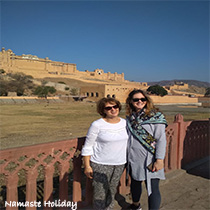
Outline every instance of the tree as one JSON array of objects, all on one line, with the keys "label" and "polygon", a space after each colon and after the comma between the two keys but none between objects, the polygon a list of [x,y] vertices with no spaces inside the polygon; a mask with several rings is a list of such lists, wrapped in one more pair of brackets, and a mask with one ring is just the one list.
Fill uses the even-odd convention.
[{"label": "tree", "polygon": [[5,72],[5,70],[4,69],[0,69],[0,74],[4,74]]},{"label": "tree", "polygon": [[70,93],[71,95],[75,96],[79,94],[79,90],[76,88],[71,88]]},{"label": "tree", "polygon": [[39,96],[37,97],[43,97],[47,98],[47,97],[49,93],[52,94],[56,92],[56,89],[54,87],[50,86],[39,86],[35,89],[34,94],[37,95]]},{"label": "tree", "polygon": [[208,87],[207,89],[206,87],[206,92],[204,96],[209,97],[210,97],[210,87]]},{"label": "tree", "polygon": [[151,86],[146,90],[152,94],[163,96],[168,94],[167,90],[166,90],[162,87],[158,85],[155,85]]},{"label": "tree", "polygon": [[1,81],[0,84],[0,96],[7,96],[8,94],[8,86],[6,81]]}]

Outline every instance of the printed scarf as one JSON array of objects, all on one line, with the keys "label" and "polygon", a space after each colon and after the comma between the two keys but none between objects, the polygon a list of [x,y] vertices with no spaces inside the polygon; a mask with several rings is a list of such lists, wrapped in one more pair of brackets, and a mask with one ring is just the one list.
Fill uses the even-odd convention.
[{"label": "printed scarf", "polygon": [[149,116],[145,114],[145,113],[142,109],[142,111],[138,113],[134,113],[134,111],[130,117],[127,116],[127,125],[130,131],[133,135],[134,137],[138,139],[141,144],[150,152],[155,155],[155,151],[157,140],[142,127],[142,125],[147,124],[165,124],[167,127],[167,122],[163,114],[160,112],[151,111],[151,113]]}]

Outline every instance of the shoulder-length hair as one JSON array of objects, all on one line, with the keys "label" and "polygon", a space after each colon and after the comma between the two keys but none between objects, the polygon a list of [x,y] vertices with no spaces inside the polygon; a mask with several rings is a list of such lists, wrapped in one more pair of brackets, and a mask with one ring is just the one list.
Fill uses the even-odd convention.
[{"label": "shoulder-length hair", "polygon": [[129,117],[132,113],[133,112],[135,112],[135,109],[132,103],[132,99],[134,94],[140,93],[145,97],[147,102],[144,108],[145,108],[145,113],[146,115],[150,115],[151,110],[155,111],[159,111],[158,110],[154,105],[152,100],[146,92],[140,89],[134,89],[134,90],[130,92],[126,100],[126,113]]},{"label": "shoulder-length hair", "polygon": [[106,115],[104,111],[104,109],[107,103],[114,104],[118,105],[119,109],[119,111],[120,111],[122,107],[120,102],[114,98],[113,98],[107,97],[109,98],[104,98],[100,99],[97,103],[97,111],[104,119],[106,116]]}]

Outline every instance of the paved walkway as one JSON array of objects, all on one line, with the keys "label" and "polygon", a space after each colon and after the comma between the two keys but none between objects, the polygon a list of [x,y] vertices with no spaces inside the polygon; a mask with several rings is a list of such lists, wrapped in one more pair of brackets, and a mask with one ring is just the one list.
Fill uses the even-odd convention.
[{"label": "paved walkway", "polygon": [[[186,170],[177,170],[166,174],[166,181],[161,181],[160,188],[162,199],[160,210],[188,210],[192,209],[199,210],[210,209],[210,172],[209,166],[210,162],[207,158],[187,167]],[[115,207],[116,210],[121,209],[126,209],[131,202],[130,195],[123,196],[118,194],[116,197],[117,201]],[[142,210],[148,210],[147,201],[147,195],[145,189],[142,194],[141,200]]]}]

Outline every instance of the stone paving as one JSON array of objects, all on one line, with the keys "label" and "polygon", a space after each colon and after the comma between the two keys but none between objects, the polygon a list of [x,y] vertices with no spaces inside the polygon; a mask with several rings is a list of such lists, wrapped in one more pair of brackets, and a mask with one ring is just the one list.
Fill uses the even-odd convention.
[{"label": "stone paving", "polygon": [[[171,173],[166,174],[166,181],[161,181],[160,188],[162,199],[160,210],[188,210],[192,209],[199,210],[210,209],[210,175],[209,166],[210,162],[208,158],[196,165],[192,165],[185,169],[178,170],[170,172]],[[116,210],[121,209],[129,209],[127,208],[131,202],[130,195],[121,196],[123,195],[116,195],[116,203],[115,208]],[[142,194],[141,200],[142,210],[148,210],[147,201],[147,195],[145,189]]]}]

